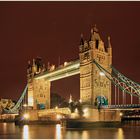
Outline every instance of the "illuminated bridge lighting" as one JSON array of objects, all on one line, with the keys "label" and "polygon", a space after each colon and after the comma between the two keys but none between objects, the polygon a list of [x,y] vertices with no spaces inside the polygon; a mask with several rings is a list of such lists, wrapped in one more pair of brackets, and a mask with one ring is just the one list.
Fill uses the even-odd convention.
[{"label": "illuminated bridge lighting", "polygon": [[71,62],[68,66],[68,64],[64,67],[60,68],[62,69],[59,68],[55,70],[50,72],[46,72],[40,75],[38,75],[34,78],[36,79],[47,78],[47,80],[52,81],[58,80],[64,78],[74,75],[81,73],[80,72],[80,68],[79,70],[80,66],[80,63],[78,59],[77,61]]}]

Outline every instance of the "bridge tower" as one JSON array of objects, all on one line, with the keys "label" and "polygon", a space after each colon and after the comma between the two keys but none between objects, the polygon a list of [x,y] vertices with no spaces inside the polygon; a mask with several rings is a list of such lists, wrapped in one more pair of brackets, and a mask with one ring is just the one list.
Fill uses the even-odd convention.
[{"label": "bridge tower", "polygon": [[100,97],[105,98],[109,105],[110,103],[111,105],[111,82],[106,78],[104,74],[100,72],[100,71],[97,67],[93,62],[94,59],[102,66],[107,70],[111,72],[111,70],[109,66],[112,64],[112,49],[110,41],[110,37],[108,37],[108,44],[107,48],[105,48],[104,43],[101,38],[97,28],[96,25],[95,25],[93,29],[91,29],[90,41],[84,41],[83,36],[82,34],[81,39],[79,49],[80,69],[80,98],[84,104],[94,105],[98,102],[98,98]]},{"label": "bridge tower", "polygon": [[50,108],[50,83],[51,85],[50,81],[46,80],[45,78],[37,79],[35,78],[37,74],[40,74],[44,72],[45,70],[46,69],[44,64],[43,63],[41,58],[37,57],[35,60],[34,58],[32,64],[29,60],[28,64],[27,73],[28,89],[28,106],[33,107],[33,109],[43,109],[47,108],[46,109]]}]

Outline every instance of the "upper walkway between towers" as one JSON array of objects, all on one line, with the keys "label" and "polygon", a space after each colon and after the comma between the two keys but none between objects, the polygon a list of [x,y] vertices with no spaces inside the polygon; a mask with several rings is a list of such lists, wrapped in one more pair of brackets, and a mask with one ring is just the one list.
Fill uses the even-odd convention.
[{"label": "upper walkway between towers", "polygon": [[79,74],[80,72],[79,67],[80,69],[80,61],[78,60],[74,60],[76,61],[66,62],[65,61],[64,65],[61,65],[58,67],[57,68],[53,67],[48,71],[42,73],[35,76],[35,79],[47,78],[47,80],[52,81],[58,80],[64,78],[74,75]]}]

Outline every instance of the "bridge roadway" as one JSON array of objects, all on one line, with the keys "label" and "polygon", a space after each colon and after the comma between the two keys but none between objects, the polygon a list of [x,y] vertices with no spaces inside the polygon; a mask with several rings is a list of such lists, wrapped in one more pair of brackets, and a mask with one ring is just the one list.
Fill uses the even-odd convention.
[{"label": "bridge roadway", "polygon": [[124,105],[110,105],[102,106],[101,109],[105,109],[114,110],[140,110],[140,104],[128,104]]},{"label": "bridge roadway", "polygon": [[61,65],[57,68],[51,71],[47,71],[41,74],[36,75],[35,78],[36,79],[47,78],[47,80],[52,81],[58,80],[64,78],[74,75],[79,74],[80,72],[80,68],[79,70],[80,66],[80,61],[78,60],[74,61],[68,62],[67,63],[66,65]]},{"label": "bridge roadway", "polygon": [[39,113],[39,117],[40,116],[52,114],[57,114],[55,113],[62,114],[69,115],[71,112],[69,108],[67,107],[63,108],[51,109],[39,110],[38,115]]},{"label": "bridge roadway", "polygon": [[[121,111],[126,110],[126,111],[129,110],[133,110],[131,111],[136,110],[140,110],[140,105],[138,104],[131,104],[133,105],[110,105],[102,107],[101,108],[101,109],[108,110],[123,110]],[[45,115],[54,113],[67,114],[67,115],[71,113],[70,109],[67,107],[63,108],[51,109],[39,110],[38,114],[39,113],[41,115]],[[129,106],[129,108],[127,107]]]}]

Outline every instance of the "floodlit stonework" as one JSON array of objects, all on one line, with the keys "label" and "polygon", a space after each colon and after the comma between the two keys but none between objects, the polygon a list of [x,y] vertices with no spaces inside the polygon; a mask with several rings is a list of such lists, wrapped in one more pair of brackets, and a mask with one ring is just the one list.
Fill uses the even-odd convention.
[{"label": "floodlit stonework", "polygon": [[47,69],[40,58],[33,59],[33,62],[28,62],[27,76],[28,82],[28,106],[33,107],[33,110],[29,110],[30,120],[39,120],[51,118],[51,119],[59,117],[57,115],[63,114],[71,116],[71,118],[76,117],[76,112],[71,112],[69,108],[60,108],[50,109],[50,89],[52,81],[57,80],[68,77],[73,75],[80,74],[80,101],[83,105],[83,113],[82,117],[90,121],[96,122],[105,121],[103,122],[112,121],[120,121],[120,111],[114,110],[100,109],[101,99],[99,103],[98,97],[102,97],[107,100],[107,104],[111,104],[111,81],[107,79],[103,72],[102,73],[94,62],[94,60],[104,68],[111,74],[112,69],[109,67],[112,63],[112,49],[110,41],[110,37],[108,37],[108,45],[106,48],[99,34],[98,30],[95,26],[91,31],[90,40],[85,42],[82,35],[79,48],[79,60],[74,61],[65,63],[57,68],[53,65],[48,64]]},{"label": "floodlit stonework", "polygon": [[81,41],[79,49],[80,53],[79,52],[80,62],[80,97],[82,101],[83,102],[94,105],[96,100],[97,96],[103,96],[107,99],[109,104],[111,103],[111,82],[104,76],[93,62],[94,59],[103,67],[110,72],[111,72],[110,66],[112,63],[112,50],[110,40],[110,38],[108,38],[108,44],[107,48],[105,48],[104,43],[101,39],[97,29],[96,26],[91,30],[91,34],[90,41],[84,41],[82,35],[81,37]]},{"label": "floodlit stonework", "polygon": [[40,80],[33,79],[31,83],[28,83],[28,88],[29,86],[28,93],[28,104],[29,106],[33,106],[34,109],[37,109],[39,104],[41,105],[42,104],[46,106],[43,106],[47,109],[51,108],[50,107],[50,83],[47,79],[46,81],[44,77],[43,79],[38,79]]},{"label": "floodlit stonework", "polygon": [[41,108],[45,109],[46,107],[46,109],[50,108],[50,82],[46,79],[45,78],[39,79],[35,79],[35,76],[39,73],[43,73],[45,71],[45,67],[40,58],[35,59],[37,60],[33,59],[33,63],[32,65],[29,61],[28,66],[27,72],[28,86],[28,106],[30,106],[34,108],[32,109],[37,109]]},{"label": "floodlit stonework", "polygon": [[[51,68],[50,64],[46,69],[41,59],[42,58],[33,59],[33,62],[28,62],[28,67],[27,71],[28,75],[28,105],[33,107],[35,109],[43,108],[46,109],[50,108],[50,91],[51,81],[56,80],[73,75],[80,73],[80,98],[83,103],[91,105],[95,105],[98,96],[105,97],[105,99],[107,99],[109,105],[111,102],[111,82],[102,74],[101,73],[97,67],[93,62],[93,60],[95,60],[108,71],[111,72],[110,66],[112,63],[112,49],[110,41],[110,38],[108,38],[108,45],[105,49],[104,43],[100,37],[98,30],[95,25],[95,27],[91,30],[90,40],[88,41],[84,41],[82,36],[79,48],[79,61],[73,62],[71,62],[66,65],[62,66],[62,68],[55,69],[54,64]],[[36,78],[35,79],[36,75],[41,78]],[[52,80],[50,75],[53,75]],[[68,72],[69,67],[70,67],[70,71]],[[49,75],[46,78],[45,75]]]}]

